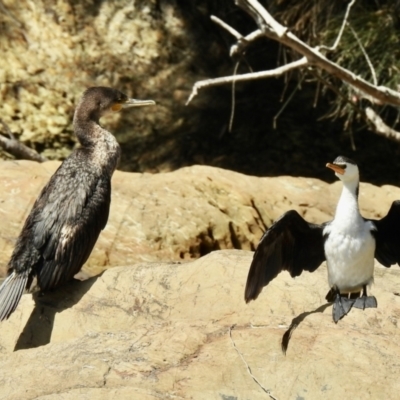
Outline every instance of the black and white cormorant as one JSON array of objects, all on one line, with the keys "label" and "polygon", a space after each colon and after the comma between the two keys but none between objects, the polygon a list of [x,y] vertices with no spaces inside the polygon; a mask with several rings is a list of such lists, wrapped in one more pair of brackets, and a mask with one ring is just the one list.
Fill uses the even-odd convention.
[{"label": "black and white cormorant", "polygon": [[333,302],[333,318],[336,322],[349,312],[352,306],[359,308],[378,307],[375,297],[367,295],[367,286],[373,281],[374,257],[387,268],[400,261],[400,200],[394,201],[387,215],[379,220],[369,220],[361,216],[358,205],[359,171],[355,162],[340,155],[334,162],[326,164],[344,184],[333,220],[320,225],[307,222],[294,210],[287,211],[264,233],[256,250],[248,275],[245,291],[245,302],[256,299],[264,287],[282,271],[287,270],[293,277],[298,276],[304,271],[314,272],[326,259],[328,272],[329,291],[326,297],[327,301]]},{"label": "black and white cormorant", "polygon": [[129,107],[153,105],[155,101],[131,99],[119,91],[108,87],[92,87],[85,91],[76,108],[73,121],[74,131],[81,145],[64,161],[42,190],[25,222],[17,241],[8,266],[8,275],[0,288],[0,320],[7,319],[17,306],[25,289],[30,289],[33,280],[36,276],[38,288],[42,291],[52,289],[73,278],[87,260],[96,242],[101,230],[105,228],[108,219],[111,196],[111,178],[120,157],[120,148],[114,136],[99,125],[99,119],[108,112],[115,112]]}]

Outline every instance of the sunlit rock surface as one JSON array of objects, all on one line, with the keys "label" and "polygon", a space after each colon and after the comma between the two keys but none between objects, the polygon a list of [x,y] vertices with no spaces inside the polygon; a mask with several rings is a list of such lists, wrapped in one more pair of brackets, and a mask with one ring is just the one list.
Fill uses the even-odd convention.
[{"label": "sunlit rock surface", "polygon": [[[226,250],[214,252],[195,261],[180,264],[174,263],[147,262],[106,270],[101,277],[70,284],[54,293],[33,299],[31,295],[24,295],[16,312],[0,326],[0,399],[14,400],[27,399],[150,399],[269,399],[262,387],[278,399],[358,398],[361,392],[366,399],[396,399],[400,388],[398,377],[400,346],[398,322],[400,314],[400,272],[398,268],[386,269],[377,266],[372,292],[378,299],[378,309],[353,310],[336,325],[332,320],[332,307],[325,302],[324,297],[328,289],[325,265],[313,273],[305,273],[294,280],[286,273],[280,274],[262,293],[256,301],[246,305],[243,299],[244,284],[253,253],[240,250]],[[293,320],[298,324],[289,341],[286,356],[282,353],[281,343]]]}]

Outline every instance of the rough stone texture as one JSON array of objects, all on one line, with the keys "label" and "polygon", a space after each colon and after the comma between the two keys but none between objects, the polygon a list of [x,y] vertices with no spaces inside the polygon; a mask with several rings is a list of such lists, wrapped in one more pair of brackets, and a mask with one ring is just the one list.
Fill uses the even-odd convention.
[{"label": "rough stone texture", "polygon": [[[325,267],[293,279],[286,273],[282,273],[263,291],[258,300],[246,306],[243,300],[244,286],[252,254],[246,251],[226,250],[212,253],[195,261],[183,264],[144,263],[107,270],[102,276],[83,282],[75,282],[56,292],[33,300],[31,295],[24,295],[16,313],[1,325],[0,345],[0,399],[14,400],[27,399],[146,399],[266,399],[270,398],[249,375],[247,364],[259,383],[278,399],[359,398],[361,392],[364,399],[397,399],[400,388],[398,377],[400,346],[398,323],[400,312],[400,272],[398,268],[387,269],[377,266],[372,292],[378,298],[378,308],[364,311],[354,309],[336,325],[332,321],[331,306],[326,304],[324,298],[328,288]],[[298,324],[291,337],[286,356],[281,352],[281,340],[294,319]]]},{"label": "rough stone texture", "polygon": [[[258,178],[216,168],[203,166],[192,166],[169,173],[151,175],[116,171],[114,175],[110,217],[107,227],[102,233],[84,270],[85,275],[93,276],[109,267],[132,264],[141,261],[176,261],[197,258],[214,250],[231,248],[254,250],[265,228],[286,211],[293,208],[299,211],[308,221],[320,223],[331,219],[340,194],[341,183],[327,184],[316,179],[287,177],[271,178]],[[41,164],[25,161],[5,161],[0,163],[0,221],[0,269],[3,273],[20,230],[37,196],[59,163],[54,161]],[[362,183],[360,189],[361,211],[365,217],[380,218],[386,214],[393,200],[400,198],[400,189],[392,186],[377,187]]]}]

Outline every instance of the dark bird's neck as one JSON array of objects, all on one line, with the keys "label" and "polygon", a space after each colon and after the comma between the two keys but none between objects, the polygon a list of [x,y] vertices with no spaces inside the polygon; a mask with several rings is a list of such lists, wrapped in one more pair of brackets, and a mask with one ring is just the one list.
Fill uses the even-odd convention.
[{"label": "dark bird's neck", "polygon": [[112,174],[117,166],[120,156],[120,147],[113,134],[100,126],[97,118],[83,118],[79,111],[79,106],[75,113],[73,123],[74,127],[74,131],[81,146],[83,148],[91,155],[91,162],[97,164],[101,169],[106,168]]}]

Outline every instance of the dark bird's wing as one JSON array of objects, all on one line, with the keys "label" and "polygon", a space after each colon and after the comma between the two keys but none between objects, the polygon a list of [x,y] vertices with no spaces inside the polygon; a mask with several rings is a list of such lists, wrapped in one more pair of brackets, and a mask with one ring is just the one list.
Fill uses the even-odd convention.
[{"label": "dark bird's wing", "polygon": [[79,271],[88,258],[96,242],[101,230],[105,227],[108,219],[111,189],[109,175],[101,176],[90,170],[79,170],[79,177],[75,168],[71,168],[71,164],[80,160],[72,158],[65,161],[42,190],[29,215],[19,236],[8,266],[8,276],[0,288],[0,320],[7,318],[15,309],[25,288],[29,288],[33,278],[36,274],[39,287],[43,290],[53,288],[70,279]]},{"label": "dark bird's wing", "polygon": [[24,291],[28,280],[28,273],[18,274],[16,272],[12,272],[4,281],[0,288],[0,321],[8,318],[13,312],[17,306]]},{"label": "dark bird's wing", "polygon": [[371,232],[375,236],[376,242],[375,257],[380,263],[386,267],[389,267],[394,264],[400,264],[400,200],[398,200],[393,202],[387,215],[380,220],[371,220],[375,225],[377,229]]},{"label": "dark bird's wing", "polygon": [[[88,258],[94,246],[101,231],[107,223],[109,212],[111,187],[109,176],[101,176],[89,170],[78,171],[80,176],[76,176],[75,168],[71,168],[66,162],[71,160],[69,158],[53,176],[42,192],[35,204],[21,234],[21,243],[17,243],[17,247],[21,248],[21,253],[30,248],[39,254],[39,259],[34,265],[26,263],[26,268],[32,268],[37,277],[39,287],[43,290],[52,288],[72,278],[81,268]],[[24,256],[17,251],[12,257],[11,264],[19,264]]]},{"label": "dark bird's wing", "polygon": [[323,232],[323,226],[309,223],[302,218],[295,210],[291,210],[282,215],[264,234],[255,252],[248,276],[245,291],[245,298],[246,302],[256,299],[264,287],[282,271],[286,270],[294,277],[300,275],[303,270],[314,272],[325,259]]}]

